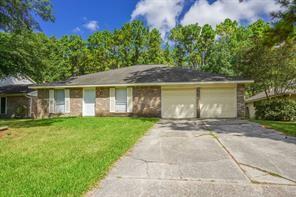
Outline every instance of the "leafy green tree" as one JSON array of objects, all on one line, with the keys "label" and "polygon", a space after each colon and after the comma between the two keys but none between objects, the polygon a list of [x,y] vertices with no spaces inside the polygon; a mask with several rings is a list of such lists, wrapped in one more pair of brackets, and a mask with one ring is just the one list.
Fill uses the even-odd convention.
[{"label": "leafy green tree", "polygon": [[257,40],[255,44],[251,47],[245,49],[241,51],[238,60],[238,64],[237,71],[240,75],[254,80],[255,82],[251,88],[252,88],[253,93],[264,91],[266,94],[267,98],[269,98],[270,90],[274,90],[276,94],[280,94],[284,92],[288,89],[295,88],[296,70],[296,49],[295,44],[286,44],[281,46],[275,47],[269,47],[265,42],[261,40]]},{"label": "leafy green tree", "polygon": [[183,66],[184,65],[193,68],[197,69],[199,66],[201,61],[201,57],[199,53],[198,47],[201,31],[202,28],[197,24],[192,24],[185,26],[179,25],[172,29],[169,36],[169,39],[173,42],[174,46],[173,56],[175,61],[175,65],[179,66]]},{"label": "leafy green tree", "polygon": [[0,30],[9,31],[14,31],[40,29],[40,27],[34,16],[38,16],[42,19],[46,21],[54,21],[54,17],[52,13],[52,6],[50,0],[0,0]]},{"label": "leafy green tree", "polygon": [[115,57],[117,61],[116,64],[118,67],[135,65],[144,63],[145,57],[144,58],[145,51],[145,47],[147,43],[148,39],[149,31],[147,27],[145,27],[143,23],[139,21],[136,20],[131,22],[124,25],[121,29],[117,30],[114,31],[115,52]]},{"label": "leafy green tree", "polygon": [[238,74],[236,69],[237,63],[237,56],[240,51],[246,48],[248,48],[256,44],[254,40],[263,38],[270,27],[268,23],[264,22],[263,20],[259,20],[250,25],[246,27],[238,26],[237,22],[227,19],[219,25],[218,23],[216,30],[217,34],[217,38],[210,48],[207,56],[206,57],[206,64],[202,66],[202,70],[210,72],[218,73],[230,76],[234,76]]},{"label": "leafy green tree", "polygon": [[199,51],[202,61],[202,65],[205,65],[206,63],[206,57],[208,54],[209,50],[214,43],[215,36],[215,32],[210,25],[207,24],[203,26],[202,29],[200,37],[199,46]]},{"label": "leafy green tree", "polygon": [[86,46],[86,43],[80,36],[76,35],[72,35],[68,36],[63,36],[59,41],[59,45],[61,48],[62,56],[64,60],[62,65],[67,71],[66,75],[70,76],[74,76],[88,73],[87,62],[88,64],[88,50]]},{"label": "leafy green tree", "polygon": [[276,20],[274,24],[272,29],[270,30],[269,35],[267,39],[267,42],[272,45],[277,44],[284,42],[291,41],[295,41],[296,37],[296,29],[295,25],[296,21],[296,0],[278,0],[278,2],[281,6],[282,8],[280,11],[271,13],[272,15]]},{"label": "leafy green tree", "polygon": [[162,41],[160,32],[156,29],[152,29],[149,33],[148,37],[147,50],[147,54],[145,58],[145,63],[150,64],[160,64],[165,63],[164,53],[162,49]]},{"label": "leafy green tree", "polygon": [[112,32],[108,31],[99,31],[89,36],[88,41],[88,46],[90,54],[91,59],[89,63],[91,68],[90,71],[92,70],[93,72],[107,70],[111,68],[115,65],[114,54],[115,53],[114,48],[115,48],[114,43],[113,36]]}]

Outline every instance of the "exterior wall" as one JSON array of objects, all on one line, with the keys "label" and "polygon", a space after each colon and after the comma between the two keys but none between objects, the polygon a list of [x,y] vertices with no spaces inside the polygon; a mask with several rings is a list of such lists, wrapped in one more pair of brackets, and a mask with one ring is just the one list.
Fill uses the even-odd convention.
[{"label": "exterior wall", "polygon": [[240,118],[244,119],[245,117],[245,110],[246,110],[244,97],[245,89],[245,85],[243,84],[238,84],[237,87],[237,117]]},{"label": "exterior wall", "polygon": [[44,118],[49,116],[49,90],[47,89],[40,89],[38,90],[37,103],[37,118]]},{"label": "exterior wall", "polygon": [[69,115],[72,116],[82,116],[82,112],[83,98],[83,89],[81,88],[77,88],[73,89],[70,89],[70,111]]},{"label": "exterior wall", "polygon": [[253,101],[252,103],[247,103],[246,105],[248,110],[247,114],[248,112],[248,118],[254,119],[255,118],[255,114],[256,110],[255,109]]},{"label": "exterior wall", "polygon": [[110,115],[110,111],[109,108],[110,104],[109,95],[109,88],[96,88],[96,104],[95,108],[96,112],[96,116],[103,116]]},{"label": "exterior wall", "polygon": [[137,116],[158,117],[162,116],[161,115],[161,87],[157,86],[153,86],[149,87],[134,87],[133,90],[133,114]]}]

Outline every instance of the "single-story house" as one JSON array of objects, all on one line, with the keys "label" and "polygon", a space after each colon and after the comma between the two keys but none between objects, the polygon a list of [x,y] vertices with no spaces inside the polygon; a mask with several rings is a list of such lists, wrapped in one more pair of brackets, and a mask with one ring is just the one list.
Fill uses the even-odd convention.
[{"label": "single-story house", "polygon": [[254,81],[235,78],[193,70],[186,68],[174,67],[162,65],[137,65],[135,66],[127,67],[85,75],[70,78],[65,81],[56,82],[37,85],[30,87],[38,91],[37,108],[37,116],[41,118],[58,115],[79,116],[144,116],[168,118],[245,118],[245,104],[244,97],[245,85]]},{"label": "single-story house", "polygon": [[0,117],[31,117],[37,109],[36,108],[37,91],[30,89],[29,86],[36,83],[33,80],[26,76],[20,76],[14,77],[11,76],[0,79]]},{"label": "single-story house", "polygon": [[[247,114],[249,118],[255,118],[255,111],[256,113],[255,103],[260,101],[265,100],[267,99],[266,94],[265,92],[261,92],[247,99],[246,100],[246,106]],[[275,94],[274,90],[272,88],[268,94],[270,98],[288,98],[296,100],[296,90],[294,89],[289,89],[279,94]]]}]

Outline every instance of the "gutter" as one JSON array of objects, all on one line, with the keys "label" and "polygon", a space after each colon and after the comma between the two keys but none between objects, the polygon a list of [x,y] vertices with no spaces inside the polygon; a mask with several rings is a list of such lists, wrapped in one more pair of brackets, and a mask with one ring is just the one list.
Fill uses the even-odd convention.
[{"label": "gutter", "polygon": [[240,80],[236,81],[219,81],[199,82],[172,82],[152,83],[137,83],[117,84],[111,84],[91,85],[49,85],[45,86],[39,85],[41,86],[29,86],[30,89],[41,89],[60,88],[69,88],[88,87],[121,87],[140,86],[164,86],[183,85],[202,85],[225,84],[247,84],[254,83],[254,80]]}]

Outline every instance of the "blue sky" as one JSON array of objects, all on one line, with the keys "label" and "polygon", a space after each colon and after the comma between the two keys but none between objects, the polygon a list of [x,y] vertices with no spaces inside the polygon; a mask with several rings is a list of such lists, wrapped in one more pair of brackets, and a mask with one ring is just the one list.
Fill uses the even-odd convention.
[{"label": "blue sky", "polygon": [[228,0],[224,1],[218,0],[52,0],[54,13],[56,19],[54,23],[40,21],[41,28],[47,35],[52,36],[60,37],[64,35],[75,34],[81,35],[84,38],[86,38],[95,31],[106,30],[113,30],[134,19],[139,19],[144,21],[149,27],[159,29],[163,36],[172,28],[177,24],[187,24],[198,23],[202,25],[207,23],[214,26],[222,21],[226,18],[229,18],[240,21],[242,23],[250,23],[260,18],[269,20],[268,14],[272,11],[279,9],[274,0],[246,0],[241,3],[237,0]]}]

